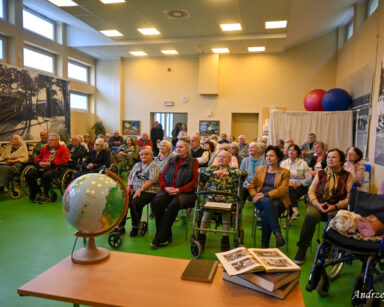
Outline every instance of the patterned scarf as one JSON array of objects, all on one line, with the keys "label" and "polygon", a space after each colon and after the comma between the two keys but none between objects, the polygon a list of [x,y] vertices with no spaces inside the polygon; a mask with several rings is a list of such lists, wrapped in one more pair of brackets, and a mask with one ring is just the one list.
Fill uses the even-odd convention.
[{"label": "patterned scarf", "polygon": [[341,167],[335,171],[333,171],[329,168],[327,166],[324,170],[327,174],[328,178],[324,189],[323,195],[323,199],[326,201],[332,198],[332,197],[337,189],[338,185],[338,180],[340,173],[343,169],[343,167]]}]

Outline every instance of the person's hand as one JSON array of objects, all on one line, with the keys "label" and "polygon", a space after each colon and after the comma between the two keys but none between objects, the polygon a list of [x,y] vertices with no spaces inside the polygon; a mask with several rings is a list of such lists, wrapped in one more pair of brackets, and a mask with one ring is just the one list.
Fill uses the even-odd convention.
[{"label": "person's hand", "polygon": [[82,162],[86,162],[86,160],[88,159],[84,158],[83,157]]},{"label": "person's hand", "polygon": [[294,188],[296,188],[302,185],[300,184],[302,183],[290,181],[289,183],[289,187],[290,186]]},{"label": "person's hand", "polygon": [[256,194],[252,197],[252,201],[253,203],[257,203],[258,200],[264,197],[264,194],[262,193],[258,193]]},{"label": "person's hand", "polygon": [[326,213],[337,210],[337,207],[335,205],[327,204],[328,206],[326,210],[324,210],[324,213]]},{"label": "person's hand", "polygon": [[89,169],[93,169],[94,165],[93,163],[89,163],[86,168]]},{"label": "person's hand", "polygon": [[39,166],[45,169],[49,167],[50,166],[50,162],[41,162],[40,161]]},{"label": "person's hand", "polygon": [[5,161],[8,163],[16,163],[17,161],[18,160],[10,159]]},{"label": "person's hand", "polygon": [[311,175],[314,177],[317,173],[319,171],[315,170],[310,170]]},{"label": "person's hand", "polygon": [[219,177],[229,176],[228,175],[229,173],[228,172],[224,172],[220,170],[216,170],[218,171],[214,171],[213,174]]},{"label": "person's hand", "polygon": [[130,196],[133,192],[132,186],[130,185],[128,185],[127,190],[127,191]]},{"label": "person's hand", "polygon": [[331,211],[336,210],[336,206],[334,205],[329,204],[326,202],[322,203],[320,203],[319,202],[318,207],[321,212],[326,214],[327,213]]},{"label": "person's hand", "polygon": [[134,193],[133,198],[134,200],[136,197],[140,197],[142,190],[143,189],[139,189]]},{"label": "person's hand", "polygon": [[170,195],[177,195],[179,193],[179,189],[172,187],[168,187],[164,190]]}]

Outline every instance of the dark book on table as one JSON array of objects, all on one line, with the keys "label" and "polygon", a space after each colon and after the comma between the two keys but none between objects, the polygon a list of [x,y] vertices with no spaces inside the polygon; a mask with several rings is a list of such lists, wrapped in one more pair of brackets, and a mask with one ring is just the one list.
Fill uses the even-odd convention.
[{"label": "dark book on table", "polygon": [[218,261],[202,259],[192,259],[187,266],[181,276],[181,279],[209,283],[211,283],[215,275],[218,265]]},{"label": "dark book on table", "polygon": [[248,281],[269,291],[273,291],[280,288],[290,282],[300,277],[300,271],[295,271],[293,272],[269,273],[260,272],[256,273],[247,273],[236,275]]},{"label": "dark book on table", "polygon": [[256,291],[270,296],[275,297],[282,300],[291,292],[299,281],[299,278],[295,279],[287,284],[278,289],[276,289],[273,291],[269,291],[248,281],[248,280],[242,278],[238,275],[233,276],[229,276],[225,271],[223,279],[230,282]]}]

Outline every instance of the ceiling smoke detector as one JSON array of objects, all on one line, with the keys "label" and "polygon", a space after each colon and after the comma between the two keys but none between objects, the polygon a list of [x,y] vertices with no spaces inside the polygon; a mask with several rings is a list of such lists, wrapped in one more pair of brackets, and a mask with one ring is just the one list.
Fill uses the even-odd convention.
[{"label": "ceiling smoke detector", "polygon": [[179,20],[189,18],[191,17],[190,13],[185,9],[169,9],[171,10],[163,11],[167,18],[173,20]]}]

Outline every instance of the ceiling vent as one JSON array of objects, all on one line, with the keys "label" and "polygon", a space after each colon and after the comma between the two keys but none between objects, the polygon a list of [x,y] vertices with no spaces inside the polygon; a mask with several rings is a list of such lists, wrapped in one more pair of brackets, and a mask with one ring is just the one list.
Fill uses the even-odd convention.
[{"label": "ceiling vent", "polygon": [[169,9],[171,10],[163,11],[167,18],[171,20],[180,20],[188,18],[192,17],[191,16],[187,9]]}]

